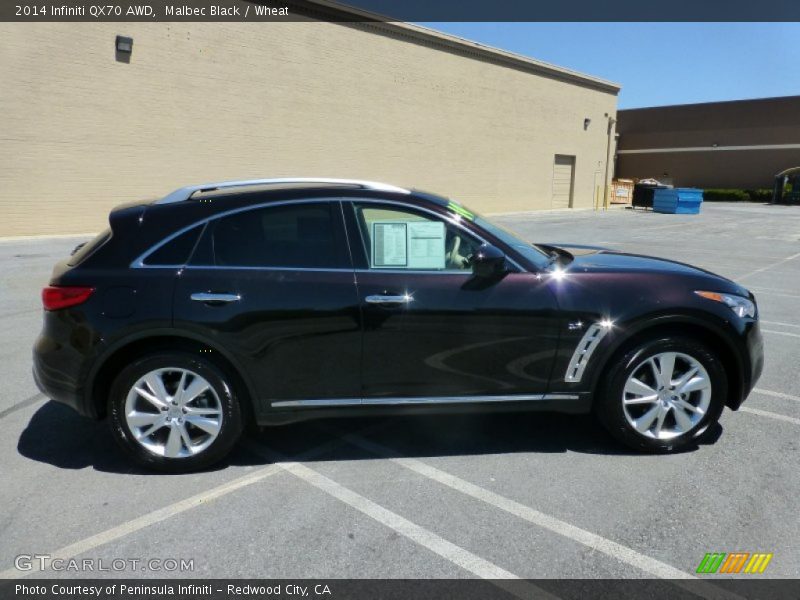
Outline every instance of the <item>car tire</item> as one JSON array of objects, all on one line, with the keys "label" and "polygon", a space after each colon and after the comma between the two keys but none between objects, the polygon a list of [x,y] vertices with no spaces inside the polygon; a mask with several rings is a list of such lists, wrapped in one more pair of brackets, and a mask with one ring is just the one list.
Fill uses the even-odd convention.
[{"label": "car tire", "polygon": [[146,468],[170,473],[189,472],[207,468],[225,457],[240,437],[243,427],[242,411],[231,377],[210,360],[182,352],[167,351],[138,359],[121,371],[111,386],[109,402],[110,423],[113,435],[124,451],[138,464]]},{"label": "car tire", "polygon": [[721,360],[708,346],[693,338],[665,336],[633,343],[614,360],[600,383],[594,407],[595,414],[612,436],[629,447],[641,451],[659,453],[679,452],[695,446],[704,433],[719,419],[727,396],[727,376]]}]

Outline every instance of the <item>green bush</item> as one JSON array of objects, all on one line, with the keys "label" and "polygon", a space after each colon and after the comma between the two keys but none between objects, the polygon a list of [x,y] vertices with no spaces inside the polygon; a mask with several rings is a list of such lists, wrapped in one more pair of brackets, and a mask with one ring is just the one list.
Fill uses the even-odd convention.
[{"label": "green bush", "polygon": [[706,189],[703,193],[703,201],[734,202],[738,201],[743,202],[756,202],[761,203],[770,202],[772,198],[772,190],[766,189],[751,190],[733,189]]},{"label": "green bush", "polygon": [[753,202],[768,203],[772,201],[773,195],[773,190],[769,189],[759,189],[757,190],[749,190],[748,192],[750,195],[752,203]]},{"label": "green bush", "polygon": [[737,189],[708,189],[703,191],[703,200],[712,202],[719,201],[731,202],[735,201],[750,202],[750,195],[745,190]]}]

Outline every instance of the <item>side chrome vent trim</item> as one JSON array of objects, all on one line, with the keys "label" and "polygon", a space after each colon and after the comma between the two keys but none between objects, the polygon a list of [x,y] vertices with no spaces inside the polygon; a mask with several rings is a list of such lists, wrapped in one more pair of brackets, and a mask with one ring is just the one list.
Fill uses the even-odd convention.
[{"label": "side chrome vent trim", "polygon": [[593,353],[601,341],[610,329],[598,323],[594,323],[588,329],[577,345],[568,365],[565,374],[564,381],[571,383],[580,382],[586,367]]}]

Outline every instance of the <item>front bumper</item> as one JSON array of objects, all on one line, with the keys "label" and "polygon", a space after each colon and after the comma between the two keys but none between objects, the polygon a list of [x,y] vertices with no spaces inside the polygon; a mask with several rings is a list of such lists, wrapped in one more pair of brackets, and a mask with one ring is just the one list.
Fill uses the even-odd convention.
[{"label": "front bumper", "polygon": [[741,393],[736,397],[730,397],[728,405],[731,409],[737,410],[748,396],[756,384],[762,373],[764,365],[764,344],[759,321],[756,320],[746,326],[743,337],[744,341],[743,361]]}]

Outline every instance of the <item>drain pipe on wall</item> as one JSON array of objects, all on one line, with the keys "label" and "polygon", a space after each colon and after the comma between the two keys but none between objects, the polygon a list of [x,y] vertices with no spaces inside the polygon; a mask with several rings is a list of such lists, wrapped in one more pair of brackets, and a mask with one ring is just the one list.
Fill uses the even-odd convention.
[{"label": "drain pipe on wall", "polygon": [[607,210],[609,206],[609,179],[611,175],[611,160],[612,142],[615,132],[615,125],[617,120],[606,113],[605,115],[608,119],[607,134],[607,145],[606,154],[605,177],[603,203],[604,210]]}]

